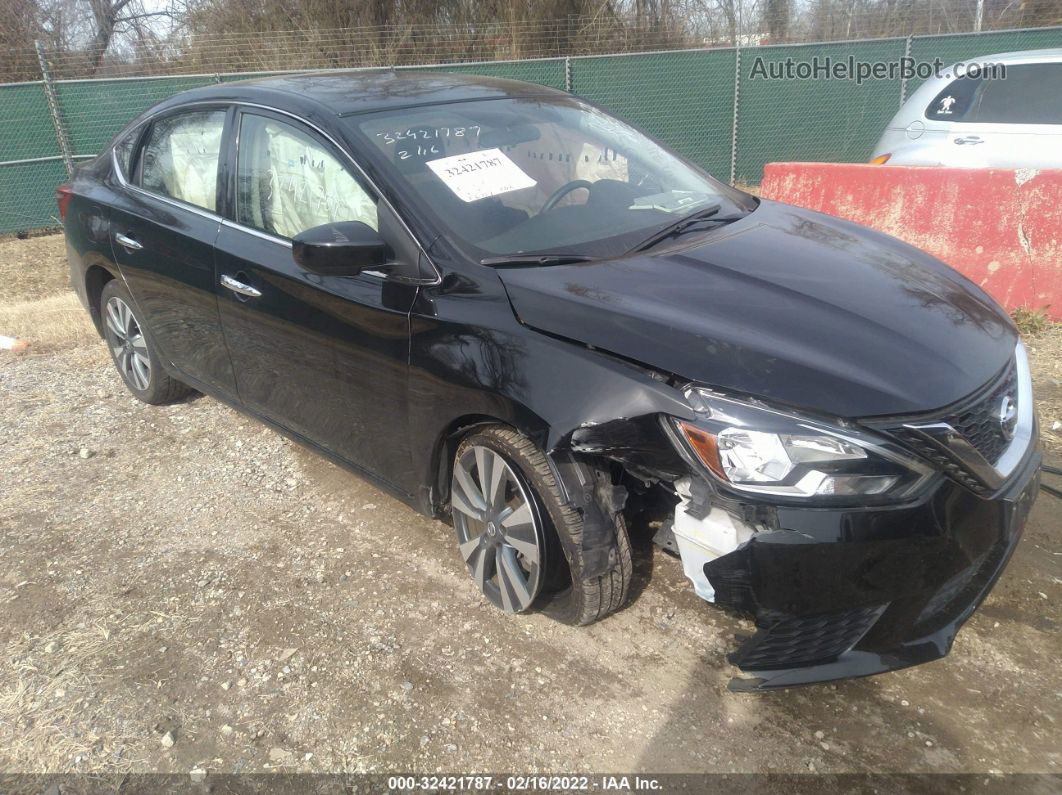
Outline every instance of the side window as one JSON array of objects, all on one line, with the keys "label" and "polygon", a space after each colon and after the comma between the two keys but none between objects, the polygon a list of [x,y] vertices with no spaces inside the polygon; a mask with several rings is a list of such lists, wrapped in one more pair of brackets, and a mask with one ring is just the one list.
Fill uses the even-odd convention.
[{"label": "side window", "polygon": [[237,173],[237,219],[240,223],[281,237],[290,238],[312,227],[340,221],[360,221],[378,230],[376,201],[354,178],[321,142],[293,126],[268,117],[245,113],[241,116]]},{"label": "side window", "polygon": [[926,117],[930,119],[945,122],[970,121],[966,116],[973,102],[976,90],[983,80],[979,78],[960,78],[952,82],[936,95],[925,111]]},{"label": "side window", "polygon": [[988,123],[1033,124],[1062,124],[1062,63],[1044,63],[1007,66],[1005,78],[983,81],[965,121]]},{"label": "side window", "polygon": [[114,147],[116,158],[121,175],[126,181],[130,180],[133,149],[141,131],[141,127],[138,127],[129,133],[117,143]]},{"label": "side window", "polygon": [[216,210],[216,188],[220,148],[226,113],[223,109],[183,113],[163,118],[153,123],[141,153],[140,171],[142,188],[212,211]]}]

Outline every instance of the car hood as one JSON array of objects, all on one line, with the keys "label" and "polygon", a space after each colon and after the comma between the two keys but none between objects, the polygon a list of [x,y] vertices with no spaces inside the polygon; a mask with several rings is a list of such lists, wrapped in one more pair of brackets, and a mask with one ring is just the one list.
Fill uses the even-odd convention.
[{"label": "car hood", "polygon": [[928,254],[883,234],[833,217],[765,200],[752,215],[707,234],[687,233],[676,246],[620,259],[560,266],[498,269],[519,320],[532,328],[607,351],[693,381],[843,418],[915,413],[942,407],[970,394],[1000,371],[1012,355],[1017,336],[1006,313],[978,287]]}]

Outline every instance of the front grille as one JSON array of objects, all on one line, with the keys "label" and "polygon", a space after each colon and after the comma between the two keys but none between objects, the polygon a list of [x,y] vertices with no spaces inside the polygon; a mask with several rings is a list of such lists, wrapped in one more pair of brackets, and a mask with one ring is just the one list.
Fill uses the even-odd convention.
[{"label": "front grille", "polygon": [[761,614],[758,618],[759,631],[740,648],[730,656],[730,661],[744,670],[770,670],[810,665],[832,661],[856,644],[874,623],[884,610],[884,606],[875,606],[836,613],[806,617],[799,617],[781,613]]},{"label": "front grille", "polygon": [[914,425],[947,424],[960,435],[990,464],[995,465],[1007,448],[1008,440],[1004,435],[999,413],[1003,397],[1009,395],[1017,401],[1017,372],[1013,359],[1004,372],[966,401],[939,414],[915,416],[892,421],[885,430],[900,442],[956,481],[978,494],[987,495],[993,490],[982,482],[957,459],[948,455],[918,432],[903,426]]},{"label": "front grille", "polygon": [[905,429],[892,430],[892,435],[907,447],[952,479],[980,495],[987,495],[992,491],[951,458],[945,455],[932,444],[916,433]]},{"label": "front grille", "polygon": [[1012,363],[1006,373],[989,393],[964,409],[944,417],[942,421],[947,422],[967,439],[988,462],[994,463],[998,460],[1007,445],[999,418],[999,409],[1004,396],[1009,395],[1016,400],[1016,377],[1015,368]]}]

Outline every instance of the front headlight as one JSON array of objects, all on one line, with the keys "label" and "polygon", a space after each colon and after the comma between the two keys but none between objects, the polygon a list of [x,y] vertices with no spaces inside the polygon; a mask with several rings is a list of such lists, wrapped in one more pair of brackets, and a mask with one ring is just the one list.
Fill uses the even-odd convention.
[{"label": "front headlight", "polygon": [[724,397],[705,389],[693,387],[686,390],[686,397],[698,415],[695,422],[672,419],[680,443],[721,482],[739,491],[804,499],[820,497],[832,501],[873,501],[902,498],[917,490],[932,473],[929,468],[878,438],[858,428],[831,424]]}]

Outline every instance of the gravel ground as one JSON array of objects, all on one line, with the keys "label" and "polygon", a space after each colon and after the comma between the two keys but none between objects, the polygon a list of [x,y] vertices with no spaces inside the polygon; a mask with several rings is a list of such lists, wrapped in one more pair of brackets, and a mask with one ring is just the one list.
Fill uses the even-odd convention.
[{"label": "gravel ground", "polygon": [[[730,694],[725,652],[748,626],[696,599],[677,562],[644,543],[636,547],[642,589],[629,609],[584,630],[560,626],[540,615],[507,618],[482,600],[459,560],[449,527],[426,518],[233,410],[202,396],[163,409],[140,404],[126,392],[99,343],[53,353],[0,359],[0,772],[62,772],[467,771],[1060,772],[1062,675],[1058,668],[1062,565],[1059,500],[1042,494],[1009,571],[959,637],[950,658],[903,672],[827,686],[756,695]],[[1059,420],[1058,330],[1032,343],[1039,390],[1053,394],[1050,422]]]}]

